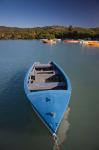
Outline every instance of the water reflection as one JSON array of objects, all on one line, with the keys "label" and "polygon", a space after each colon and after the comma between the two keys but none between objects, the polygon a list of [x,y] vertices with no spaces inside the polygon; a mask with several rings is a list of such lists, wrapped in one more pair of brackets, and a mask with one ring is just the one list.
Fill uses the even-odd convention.
[{"label": "water reflection", "polygon": [[7,150],[7,148],[8,146],[10,150],[14,149],[17,150],[22,150],[20,149],[28,150],[26,149],[32,150],[33,148],[36,150],[42,149],[44,150],[48,148],[51,149],[51,142],[49,138],[49,133],[47,129],[43,124],[39,118],[37,116],[32,109],[32,108],[26,97],[24,92],[23,85],[25,73],[26,71],[24,70],[20,70],[22,71],[17,71],[17,72],[8,82],[5,87],[5,88],[0,95],[0,150]]},{"label": "water reflection", "polygon": [[[65,113],[59,128],[57,135],[58,138],[57,141],[60,148],[63,147],[62,145],[64,141],[65,141],[67,137],[67,133],[69,129],[70,125],[69,120],[68,122],[68,117],[70,112],[70,108],[69,107]],[[55,144],[54,143],[53,150],[57,150],[57,145]]]},{"label": "water reflection", "polygon": [[[72,111],[71,116],[69,113],[69,119],[67,116],[67,124],[65,119],[63,123],[62,129],[61,126],[58,133],[61,145],[66,148],[60,148],[63,150],[74,150],[72,149],[81,150],[99,150],[99,88],[99,48],[89,47],[83,47],[78,44],[66,44],[62,42],[58,44],[51,46],[45,45],[37,41],[29,40],[23,41],[19,40],[14,42],[10,41],[0,41],[0,150],[52,150],[53,148],[52,139],[47,129],[33,111],[31,107],[28,102],[24,93],[23,86],[24,76],[28,69],[34,61],[39,61],[45,63],[52,60],[61,66],[70,78],[72,84],[73,94],[71,103]],[[68,118],[71,123],[69,128]],[[70,129],[68,134],[68,130],[65,129]]]}]

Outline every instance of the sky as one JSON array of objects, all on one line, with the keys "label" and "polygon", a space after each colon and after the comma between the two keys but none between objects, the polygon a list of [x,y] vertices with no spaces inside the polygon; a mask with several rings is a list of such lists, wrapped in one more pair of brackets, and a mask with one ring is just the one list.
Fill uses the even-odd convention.
[{"label": "sky", "polygon": [[71,26],[90,27],[99,27],[99,0],[0,0],[0,26],[28,27],[38,27],[56,25],[66,26],[73,25]]}]

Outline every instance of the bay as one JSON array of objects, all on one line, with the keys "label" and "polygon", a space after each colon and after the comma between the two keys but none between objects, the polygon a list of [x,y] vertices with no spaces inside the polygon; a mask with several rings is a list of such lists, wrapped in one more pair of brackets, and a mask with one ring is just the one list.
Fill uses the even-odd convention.
[{"label": "bay", "polygon": [[1,40],[0,43],[0,150],[28,150],[50,150],[54,149],[52,139],[47,129],[33,111],[25,95],[23,86],[24,84],[24,78],[29,68],[35,61],[39,61],[43,63],[46,63],[50,61],[54,61],[62,67],[69,77],[72,85],[72,94],[70,102],[70,112],[66,113],[63,120],[58,132],[58,136],[60,140],[61,147],[67,150],[74,150],[72,149],[81,150],[99,150],[99,91],[98,93],[99,87],[99,48],[91,47],[84,47],[79,44],[72,44],[60,42],[55,45],[47,45],[38,40]]}]

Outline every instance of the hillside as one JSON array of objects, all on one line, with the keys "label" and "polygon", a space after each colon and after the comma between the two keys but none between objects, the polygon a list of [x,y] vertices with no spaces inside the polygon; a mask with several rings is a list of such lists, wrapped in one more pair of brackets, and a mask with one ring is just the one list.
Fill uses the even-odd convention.
[{"label": "hillside", "polygon": [[99,39],[99,27],[95,28],[88,28],[76,27],[68,26],[70,27],[58,26],[49,26],[43,27],[27,28],[10,27],[3,26],[0,26],[0,39],[34,39],[51,38],[59,38],[63,39],[68,38],[72,38],[77,39],[82,38],[82,39],[84,38]]}]

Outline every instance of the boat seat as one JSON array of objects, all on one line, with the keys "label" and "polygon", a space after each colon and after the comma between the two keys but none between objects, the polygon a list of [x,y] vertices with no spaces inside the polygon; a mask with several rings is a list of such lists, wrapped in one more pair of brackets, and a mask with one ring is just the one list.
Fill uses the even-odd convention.
[{"label": "boat seat", "polygon": [[63,82],[44,82],[46,83],[42,82],[36,82],[32,84],[29,84],[29,90],[44,90],[58,88],[64,88],[65,87],[65,83]]},{"label": "boat seat", "polygon": [[37,64],[39,65],[35,65],[36,70],[38,68],[48,68],[52,66],[51,64]]},{"label": "boat seat", "polygon": [[47,71],[37,71],[37,74],[52,74],[59,75],[61,73],[59,71],[55,70],[51,70]]},{"label": "boat seat", "polygon": [[53,71],[38,71],[37,74],[53,74],[55,72]]}]

